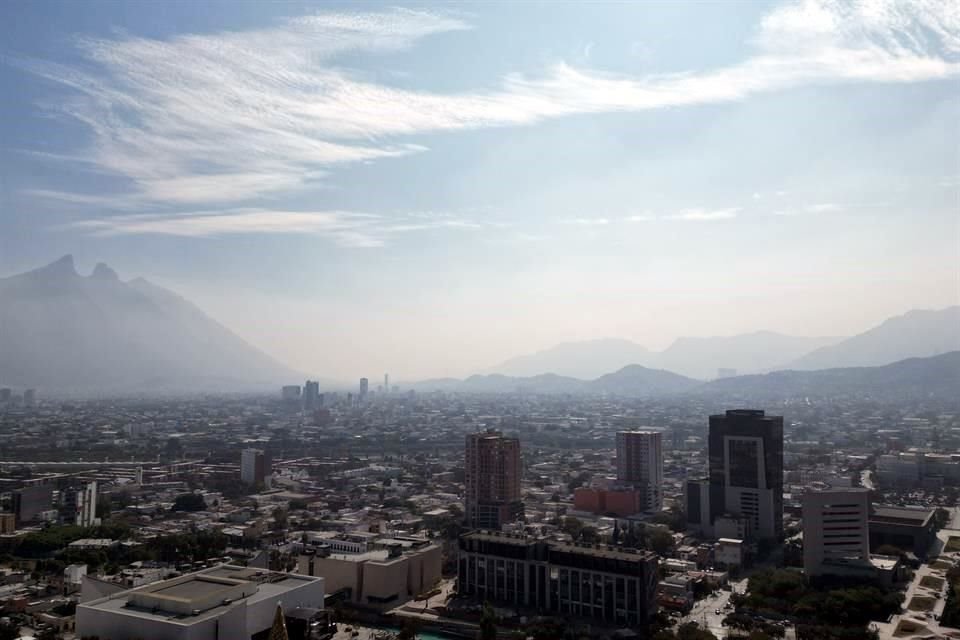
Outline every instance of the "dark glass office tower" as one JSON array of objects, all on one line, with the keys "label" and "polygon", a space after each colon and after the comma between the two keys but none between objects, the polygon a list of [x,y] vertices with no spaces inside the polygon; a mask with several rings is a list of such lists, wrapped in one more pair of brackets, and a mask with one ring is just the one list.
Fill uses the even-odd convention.
[{"label": "dark glass office tower", "polygon": [[716,528],[718,518],[726,517],[740,522],[746,537],[757,539],[774,539],[782,536],[783,490],[783,416],[766,416],[763,410],[727,410],[724,415],[712,415],[709,419],[709,484],[710,518]]}]

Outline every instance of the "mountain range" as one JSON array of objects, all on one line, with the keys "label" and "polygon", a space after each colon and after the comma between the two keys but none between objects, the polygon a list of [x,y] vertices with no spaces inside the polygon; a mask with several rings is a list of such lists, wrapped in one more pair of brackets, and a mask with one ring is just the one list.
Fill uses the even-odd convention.
[{"label": "mountain range", "polygon": [[524,377],[514,377],[497,374],[477,375],[461,380],[449,378],[418,383],[415,387],[423,391],[437,390],[476,393],[513,393],[585,395],[606,394],[630,397],[646,397],[672,395],[710,396],[747,399],[858,395],[887,400],[908,397],[954,398],[960,390],[960,350],[924,358],[912,358],[878,367],[855,367],[808,371],[791,370],[733,377],[703,382],[666,371],[649,369],[638,365],[631,365],[593,380],[584,380],[552,374]]},{"label": "mountain range", "polygon": [[650,368],[667,370],[693,378],[710,379],[716,376],[719,368],[733,369],[740,373],[762,372],[843,340],[838,337],[802,337],[785,335],[768,331],[760,331],[746,334],[724,337],[682,337],[675,340],[667,349],[657,352],[629,340],[612,338],[562,343],[545,350],[512,358],[493,368],[487,372],[518,376],[529,376],[547,372],[585,379],[591,379],[631,364],[637,364]]},{"label": "mountain range", "polygon": [[910,358],[882,366],[837,368],[812,371],[787,370],[758,375],[750,375],[716,380],[696,388],[694,392],[699,394],[756,399],[768,397],[778,398],[808,396],[821,396],[838,397],[847,395],[870,396],[877,400],[890,401],[908,397],[925,398],[956,399],[960,390],[960,350],[923,358]]},{"label": "mountain range", "polygon": [[742,375],[788,369],[809,370],[861,366],[878,366],[913,357],[924,357],[960,350],[960,305],[939,310],[914,310],[887,320],[875,327],[853,337],[798,337],[763,331],[726,337],[680,337],[662,352],[652,351],[628,340],[608,339],[562,343],[542,351],[513,358],[492,369],[488,373],[527,377],[547,373],[583,379],[592,379],[631,364],[674,372],[692,378],[713,379],[721,368],[732,369]]},{"label": "mountain range", "polygon": [[99,263],[88,277],[77,274],[72,257],[68,255],[47,266],[0,280],[0,384],[18,387],[32,387],[63,393],[154,393],[274,388],[282,382],[303,379],[302,374],[294,372],[241,339],[180,296],[141,278],[123,282],[111,267]]},{"label": "mountain range", "polygon": [[[175,293],[139,278],[123,282],[112,268],[100,262],[88,277],[78,274],[70,255],[44,267],[0,280],[0,385],[86,395],[118,393],[163,393],[276,389],[280,384],[301,380],[305,377],[264,354]],[[956,380],[949,367],[960,350],[960,306],[937,310],[913,310],[850,338],[787,336],[770,332],[758,332],[729,337],[681,338],[659,353],[627,340],[609,339],[559,344],[551,349],[509,360],[485,375],[422,381],[406,388],[455,390],[472,392],[591,393],[643,396],[667,394],[783,390],[862,389],[862,384],[884,386],[893,374],[869,370],[895,362],[909,389],[913,378],[932,388]],[[742,375],[703,385],[702,379],[712,378],[719,368],[737,369]],[[940,376],[926,374],[927,367],[940,367]]]}]

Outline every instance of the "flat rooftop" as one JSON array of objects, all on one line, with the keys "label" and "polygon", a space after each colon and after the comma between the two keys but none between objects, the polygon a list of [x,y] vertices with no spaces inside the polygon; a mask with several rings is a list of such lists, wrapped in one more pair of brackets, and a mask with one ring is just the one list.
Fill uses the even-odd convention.
[{"label": "flat rooftop", "polygon": [[875,506],[869,517],[870,522],[897,524],[909,526],[925,526],[932,517],[934,513],[934,509],[888,506]]},{"label": "flat rooftop", "polygon": [[250,604],[272,598],[281,598],[289,592],[310,583],[323,580],[320,578],[227,565],[221,565],[205,570],[123,591],[79,605],[90,608],[138,619],[161,620],[173,623],[189,625],[199,621],[220,616],[237,603],[244,600]]},{"label": "flat rooftop", "polygon": [[228,592],[233,585],[227,585],[222,583],[200,579],[197,579],[172,585],[151,592],[158,596],[176,598],[187,600],[193,600]]}]

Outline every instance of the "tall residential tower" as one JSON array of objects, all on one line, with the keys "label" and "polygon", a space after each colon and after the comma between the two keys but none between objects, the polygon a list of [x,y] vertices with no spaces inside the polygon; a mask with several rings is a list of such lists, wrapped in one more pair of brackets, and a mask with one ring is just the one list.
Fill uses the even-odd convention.
[{"label": "tall residential tower", "polygon": [[485,432],[471,434],[466,437],[465,464],[465,477],[466,491],[465,502],[467,523],[469,527],[484,529],[499,529],[503,524],[520,519],[523,515],[523,505],[520,492],[521,470],[520,444],[517,438],[504,437],[499,431],[489,430]]},{"label": "tall residential tower", "polygon": [[619,482],[630,485],[639,492],[641,511],[661,511],[663,506],[663,472],[662,435],[661,431],[645,430],[623,431],[617,433],[616,445],[617,455],[616,460],[617,478]]}]

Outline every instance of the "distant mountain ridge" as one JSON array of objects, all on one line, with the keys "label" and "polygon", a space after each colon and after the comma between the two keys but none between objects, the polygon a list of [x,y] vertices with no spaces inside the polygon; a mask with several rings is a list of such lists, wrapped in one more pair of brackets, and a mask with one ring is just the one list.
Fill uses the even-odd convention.
[{"label": "distant mountain ridge", "polygon": [[511,393],[518,392],[538,394],[607,394],[642,397],[683,392],[699,385],[699,381],[666,371],[650,369],[639,365],[630,365],[615,372],[604,375],[592,380],[586,380],[553,374],[543,374],[529,377],[507,376],[500,374],[474,375],[462,380],[447,378],[416,383],[412,387],[424,391],[438,390],[477,393]]},{"label": "distant mountain ridge", "polygon": [[48,265],[32,271],[0,279],[0,384],[59,392],[89,394],[214,391],[234,391],[273,387],[285,381],[303,380],[302,376],[255,348],[177,294],[139,278],[123,283],[115,271],[103,262],[97,265],[89,277],[79,275],[69,254]]},{"label": "distant mountain ridge", "polygon": [[559,344],[549,349],[513,358],[491,369],[489,373],[529,377],[544,373],[548,373],[584,379],[592,379],[633,364],[655,369],[661,369],[698,379],[713,379],[720,368],[735,369],[739,373],[754,373],[769,370],[785,362],[841,340],[836,337],[804,337],[790,336],[768,331],[758,331],[752,333],[722,337],[682,337],[677,339],[666,349],[660,352],[653,351],[629,340],[611,338]]},{"label": "distant mountain ridge", "polygon": [[909,358],[927,357],[960,350],[960,305],[938,310],[912,310],[902,315],[890,318],[867,331],[834,344],[822,347],[794,360],[784,359],[787,364],[779,368],[806,370],[883,365]]},{"label": "distant mountain ridge", "polygon": [[785,370],[759,375],[741,376],[713,381],[696,388],[693,393],[705,395],[738,396],[747,398],[818,396],[837,397],[848,395],[866,395],[887,401],[905,397],[955,399],[960,391],[960,350],[923,358],[910,358],[882,366],[837,368],[812,371]]},{"label": "distant mountain ridge", "polygon": [[448,378],[418,383],[412,386],[423,392],[436,391],[479,393],[514,393],[592,395],[607,394],[628,397],[678,396],[754,400],[811,396],[838,397],[850,395],[869,396],[886,401],[909,397],[954,399],[960,389],[960,350],[925,358],[912,358],[877,367],[857,367],[807,371],[784,371],[727,378],[705,383],[669,372],[632,365],[615,372],[590,381],[548,374],[530,377],[513,377],[496,374],[472,376],[463,380]]}]

